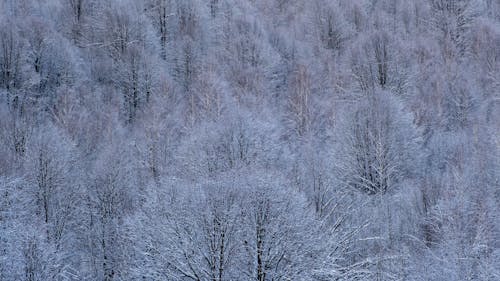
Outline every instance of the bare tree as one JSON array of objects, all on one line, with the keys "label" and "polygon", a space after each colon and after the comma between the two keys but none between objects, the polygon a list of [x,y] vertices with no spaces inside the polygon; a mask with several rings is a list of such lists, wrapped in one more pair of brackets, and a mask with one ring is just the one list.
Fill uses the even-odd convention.
[{"label": "bare tree", "polygon": [[469,47],[468,32],[477,15],[473,1],[467,0],[432,0],[430,2],[432,17],[432,25],[440,32],[444,55],[448,57],[454,55],[454,51],[459,56],[464,56]]},{"label": "bare tree", "polygon": [[292,89],[292,92],[288,105],[291,122],[294,130],[298,136],[303,136],[307,134],[311,128],[313,116],[312,107],[312,98],[311,93],[312,83],[310,75],[306,66],[302,65],[298,65],[295,71],[294,76],[289,87]]},{"label": "bare tree", "polygon": [[3,26],[0,38],[0,85],[8,90],[15,89],[21,87],[21,73],[22,47],[23,47],[22,43],[19,39],[16,28],[12,26],[13,22],[3,22],[2,26]]},{"label": "bare tree", "polygon": [[169,0],[152,0],[146,6],[147,12],[153,23],[159,35],[161,50],[161,55],[163,59],[167,59],[167,45],[170,35],[171,29],[170,18],[174,15],[173,10],[173,3]]},{"label": "bare tree", "polygon": [[414,156],[417,140],[416,132],[408,116],[404,116],[397,102],[386,93],[380,92],[368,97],[368,102],[361,102],[360,106],[350,115],[346,130],[351,133],[344,136],[340,146],[339,171],[344,179],[346,184],[369,194],[385,193],[397,186],[400,181],[410,176],[412,172],[412,166],[415,160]]}]

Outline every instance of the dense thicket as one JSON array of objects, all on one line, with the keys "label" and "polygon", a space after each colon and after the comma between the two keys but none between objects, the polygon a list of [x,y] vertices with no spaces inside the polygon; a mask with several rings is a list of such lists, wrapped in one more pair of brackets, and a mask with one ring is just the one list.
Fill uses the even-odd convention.
[{"label": "dense thicket", "polygon": [[111,0],[0,0],[0,280],[202,280],[500,280],[500,2],[491,0]]}]

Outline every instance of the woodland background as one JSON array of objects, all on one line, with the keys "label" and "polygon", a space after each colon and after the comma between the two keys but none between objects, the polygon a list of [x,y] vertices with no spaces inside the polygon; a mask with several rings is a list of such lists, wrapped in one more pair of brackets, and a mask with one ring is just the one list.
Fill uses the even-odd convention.
[{"label": "woodland background", "polygon": [[106,0],[0,0],[0,280],[258,280],[500,280],[500,1],[494,0]]}]

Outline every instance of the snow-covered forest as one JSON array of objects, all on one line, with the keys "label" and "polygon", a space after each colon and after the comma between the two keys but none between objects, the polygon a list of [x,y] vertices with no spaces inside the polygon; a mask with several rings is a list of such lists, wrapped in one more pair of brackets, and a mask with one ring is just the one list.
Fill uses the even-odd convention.
[{"label": "snow-covered forest", "polygon": [[175,281],[398,280],[500,280],[500,0],[0,0],[0,281],[80,280],[84,281],[169,280]]}]

